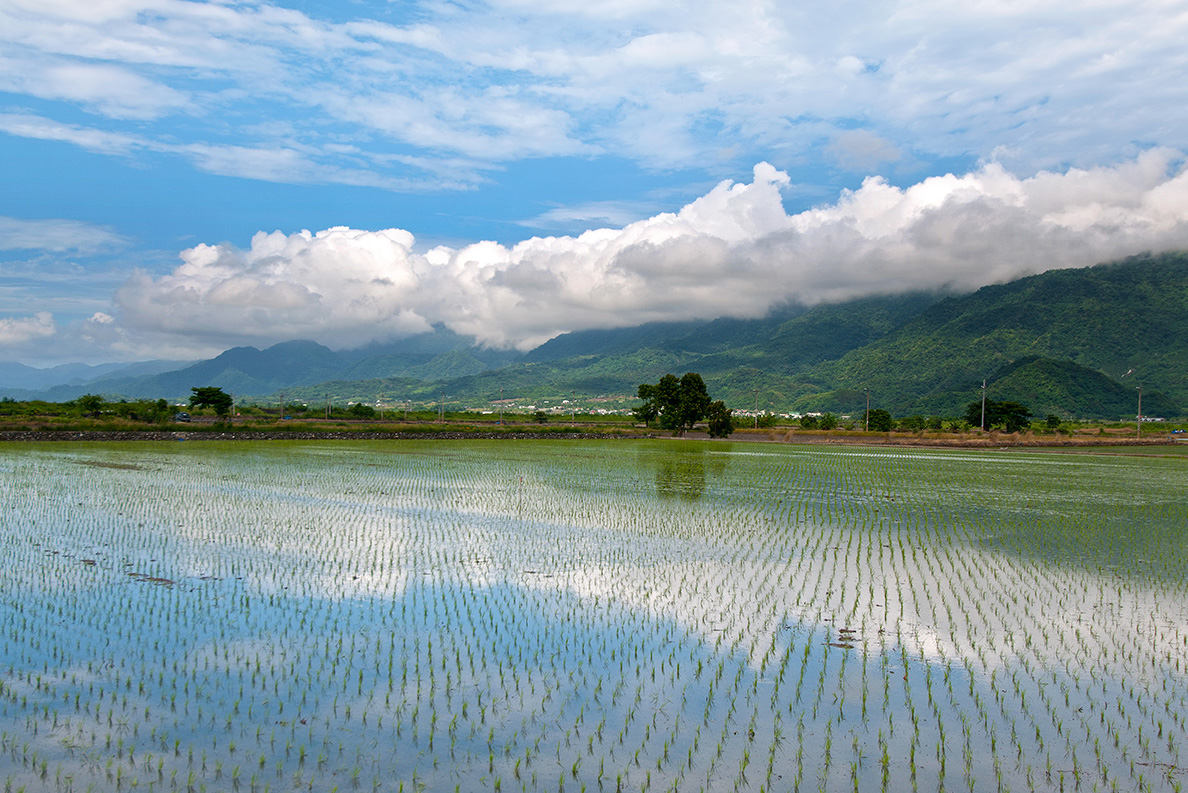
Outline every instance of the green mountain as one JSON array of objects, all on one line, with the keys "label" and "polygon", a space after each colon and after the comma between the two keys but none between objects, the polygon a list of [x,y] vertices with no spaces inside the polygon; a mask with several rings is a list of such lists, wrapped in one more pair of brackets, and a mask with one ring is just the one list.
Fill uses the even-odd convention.
[{"label": "green mountain", "polygon": [[655,382],[665,373],[701,372],[712,394],[736,408],[857,412],[869,401],[898,415],[961,415],[965,405],[980,398],[985,380],[989,399],[1019,401],[1040,415],[1117,419],[1136,415],[1138,387],[1142,386],[1144,415],[1188,416],[1188,253],[1171,253],[1078,269],[1056,270],[963,295],[915,294],[870,297],[829,305],[783,307],[762,318],[648,324],[632,328],[575,332],[558,337],[526,354],[482,348],[444,328],[388,344],[337,352],[308,341],[287,342],[264,350],[238,348],[182,369],[136,377],[114,375],[82,385],[60,386],[40,398],[70,399],[88,391],[111,396],[185,398],[194,385],[218,385],[241,396],[274,403],[282,390],[289,398],[320,402],[329,394],[337,401],[403,401],[484,407],[501,397],[526,401],[633,397],[639,383]]},{"label": "green mountain", "polygon": [[744,365],[774,372],[793,373],[815,363],[831,360],[885,335],[936,302],[938,296],[922,293],[904,295],[871,297],[809,308],[797,305],[781,308],[758,320],[723,318],[707,322],[655,323],[624,329],[587,331],[564,334],[542,345],[524,356],[528,362],[601,361],[620,359],[659,359],[698,364],[702,373],[724,372]]},{"label": "green mountain", "polygon": [[[1101,372],[1067,360],[1061,361],[1030,356],[1004,366],[988,380],[998,400],[1016,401],[1028,405],[1037,417],[1055,414],[1065,417],[1117,417],[1136,416],[1138,408],[1138,396],[1136,388],[1113,379]],[[1146,391],[1143,396],[1143,414],[1149,416],[1178,416],[1183,409],[1159,391]]]},{"label": "green mountain", "polygon": [[322,399],[325,392],[322,383],[361,381],[379,378],[402,378],[411,383],[457,378],[502,366],[521,357],[518,353],[478,348],[472,338],[459,336],[443,328],[387,344],[375,344],[355,350],[337,352],[309,340],[286,341],[262,350],[251,347],[232,348],[211,359],[168,371],[143,374],[134,365],[125,366],[110,375],[85,381],[60,385],[37,392],[7,390],[13,397],[67,401],[86,393],[98,393],[110,398],[165,398],[177,401],[187,400],[194,386],[216,386],[239,396],[265,396],[300,388],[311,388]]},{"label": "green mountain", "polygon": [[[1039,414],[1103,418],[1130,417],[1137,412],[1137,386],[1143,386],[1145,415],[1188,415],[1188,253],[1138,257],[1095,267],[1053,271],[959,296],[915,295],[866,298],[828,306],[786,308],[762,319],[652,325],[629,329],[566,334],[527,355],[539,365],[535,372],[516,371],[514,381],[530,390],[552,385],[554,392],[631,394],[639,382],[654,382],[666,372],[700,371],[714,395],[739,408],[862,411],[868,387],[872,403],[899,415],[961,415],[965,405],[980,398],[983,379],[992,399],[1021,401]],[[443,386],[451,393],[488,397],[491,383],[514,372],[507,368]]]},{"label": "green mountain", "polygon": [[[1052,271],[940,301],[883,338],[807,370],[803,376],[835,388],[801,398],[802,406],[842,408],[837,390],[869,387],[876,401],[897,413],[916,412],[955,413],[960,405],[980,396],[981,380],[991,378],[1009,363],[1035,357],[1070,361],[1117,381],[1130,370],[1127,387],[1142,385],[1149,392],[1161,392],[1171,403],[1164,412],[1179,416],[1188,412],[1188,370],[1184,365],[1188,351],[1188,254],[1181,253],[1152,257],[1136,257],[1123,262],[1078,269]],[[1075,401],[1052,407],[1074,413]],[[1022,392],[1024,404],[1039,396]],[[1098,416],[1113,417],[1103,407]],[[1111,403],[1103,391],[1103,405]]]}]

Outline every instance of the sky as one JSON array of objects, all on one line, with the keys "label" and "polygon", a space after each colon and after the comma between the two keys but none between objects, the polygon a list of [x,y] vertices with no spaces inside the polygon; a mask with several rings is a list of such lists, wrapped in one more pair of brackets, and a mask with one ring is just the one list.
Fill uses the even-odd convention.
[{"label": "sky", "polygon": [[337,350],[445,326],[493,347],[527,349],[563,332],[664,320],[761,316],[776,306],[920,289],[968,290],[1053,268],[1086,266],[1139,253],[1188,248],[1188,1],[800,2],[589,0],[192,2],[179,0],[0,0],[0,359],[32,365],[209,357],[229,347],[310,338]]}]

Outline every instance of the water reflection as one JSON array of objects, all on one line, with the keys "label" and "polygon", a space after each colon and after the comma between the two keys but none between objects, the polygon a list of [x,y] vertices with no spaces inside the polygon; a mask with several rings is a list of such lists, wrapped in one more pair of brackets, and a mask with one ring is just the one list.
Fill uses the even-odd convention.
[{"label": "water reflection", "polygon": [[[11,789],[54,790],[325,790],[587,789],[822,790],[992,789],[1172,789],[1183,775],[1186,604],[1181,461],[1098,460],[1076,477],[1045,477],[1046,458],[986,454],[989,465],[957,467],[950,457],[666,440],[514,445],[427,442],[286,446],[184,444],[86,449],[84,459],[102,461],[79,478],[77,445],[0,453],[0,546],[8,560],[0,616],[5,642],[0,690],[0,774]],[[1163,553],[1166,575],[1147,573]]]},{"label": "water reflection", "polygon": [[725,472],[729,459],[729,446],[717,445],[712,453],[699,443],[660,451],[650,450],[643,455],[642,464],[653,468],[657,495],[663,498],[678,499],[691,502],[700,499],[706,489],[707,475],[716,478]]}]

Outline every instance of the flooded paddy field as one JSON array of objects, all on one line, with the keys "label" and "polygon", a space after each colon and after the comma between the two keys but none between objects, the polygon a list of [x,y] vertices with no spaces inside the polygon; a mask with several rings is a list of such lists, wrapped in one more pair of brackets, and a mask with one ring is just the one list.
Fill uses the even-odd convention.
[{"label": "flooded paddy field", "polygon": [[785,446],[672,441],[350,442],[51,444],[0,446],[0,777],[6,790],[408,791],[1179,790],[1188,778],[1188,515],[1185,459]]}]

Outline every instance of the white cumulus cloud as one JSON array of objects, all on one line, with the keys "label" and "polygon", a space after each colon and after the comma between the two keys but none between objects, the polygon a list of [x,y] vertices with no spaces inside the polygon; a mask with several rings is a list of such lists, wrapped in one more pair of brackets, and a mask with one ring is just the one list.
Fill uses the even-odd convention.
[{"label": "white cumulus cloud", "polygon": [[54,336],[57,331],[53,316],[50,312],[43,311],[27,317],[12,317],[0,319],[0,347],[20,347],[33,341],[45,339]]},{"label": "white cumulus cloud", "polygon": [[992,162],[969,174],[934,177],[904,188],[874,177],[833,203],[796,214],[786,213],[780,196],[790,177],[764,162],[756,166],[751,183],[723,182],[677,212],[661,214],[617,228],[591,230],[578,236],[536,237],[510,247],[490,241],[417,253],[412,233],[399,229],[364,231],[340,227],[318,232],[256,234],[247,250],[230,245],[200,245],[181,252],[183,264],[165,276],[136,275],[117,294],[120,321],[136,332],[204,340],[213,346],[310,338],[341,347],[418,332],[438,322],[487,344],[527,349],[566,331],[636,325],[647,321],[761,315],[780,303],[835,301],[863,295],[943,288],[967,290],[1054,268],[1085,266],[1139,252],[1188,248],[1188,173],[1175,151],[1153,150],[1118,166],[1039,173],[1023,179]]}]

